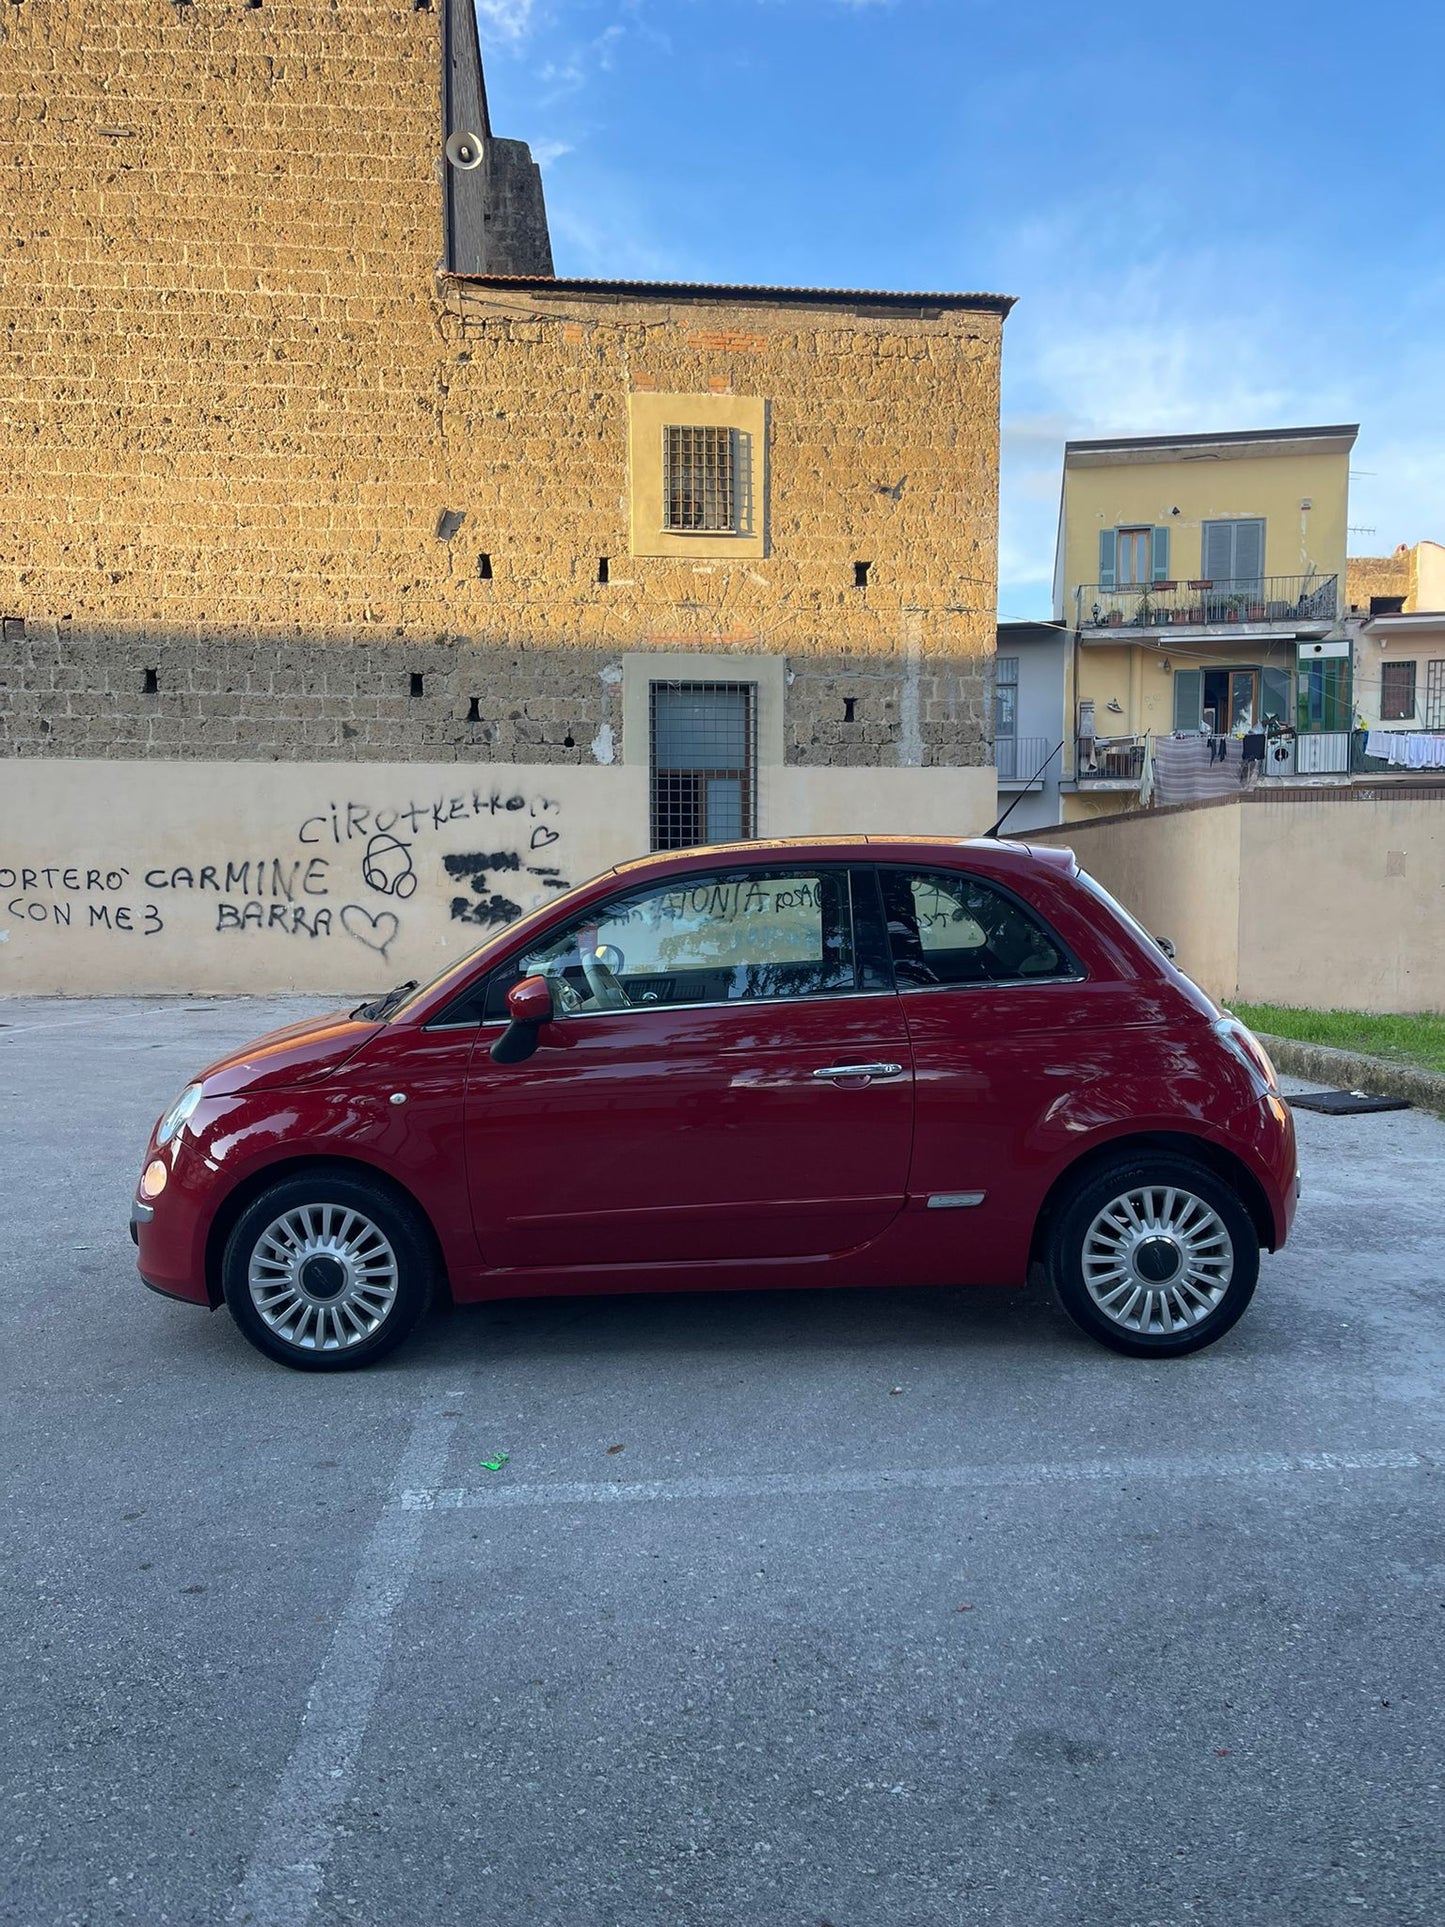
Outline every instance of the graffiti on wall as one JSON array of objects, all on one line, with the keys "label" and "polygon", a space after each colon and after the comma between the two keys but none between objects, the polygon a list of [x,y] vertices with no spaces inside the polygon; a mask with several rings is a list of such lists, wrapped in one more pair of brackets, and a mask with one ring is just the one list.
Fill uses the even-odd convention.
[{"label": "graffiti on wall", "polygon": [[[99,931],[141,940],[160,936],[175,923],[180,904],[201,904],[210,927],[221,935],[279,934],[310,941],[344,939],[385,958],[412,916],[441,907],[426,900],[418,860],[428,848],[441,859],[450,921],[490,930],[523,914],[523,895],[536,902],[571,885],[548,855],[562,836],[560,803],[547,795],[474,788],[454,794],[384,806],[348,799],[332,802],[297,822],[291,848],[208,853],[209,861],[167,862],[8,864],[0,849],[0,912],[14,923],[70,931]],[[449,847],[465,828],[468,843],[484,822],[490,848],[457,852]]]}]

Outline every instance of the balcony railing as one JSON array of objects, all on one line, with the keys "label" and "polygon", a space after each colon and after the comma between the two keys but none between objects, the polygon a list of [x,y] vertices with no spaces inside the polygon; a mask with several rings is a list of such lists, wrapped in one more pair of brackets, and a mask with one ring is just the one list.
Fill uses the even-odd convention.
[{"label": "balcony railing", "polygon": [[1337,613],[1337,577],[1316,575],[1228,580],[1173,581],[1126,587],[1082,585],[1076,589],[1077,624],[1081,628],[1128,628],[1202,627],[1229,624],[1332,623]]},{"label": "balcony railing", "polygon": [[1076,737],[1074,767],[1077,784],[1081,787],[1096,784],[1137,784],[1142,774],[1146,735],[1128,735],[1107,737]]},{"label": "balcony railing", "polygon": [[[1044,764],[1055,744],[1045,737],[998,737],[995,741],[995,759],[998,782],[1029,782]],[[1058,775],[1057,758],[1044,773],[1044,780]]]},{"label": "balcony railing", "polygon": [[[1286,779],[1307,775],[1344,775],[1360,765],[1354,744],[1364,742],[1345,731],[1289,731],[1269,738],[1260,775]],[[1135,787],[1141,778],[1147,737],[1141,735],[1102,737],[1078,736],[1075,740],[1075,779],[1078,789]]]}]

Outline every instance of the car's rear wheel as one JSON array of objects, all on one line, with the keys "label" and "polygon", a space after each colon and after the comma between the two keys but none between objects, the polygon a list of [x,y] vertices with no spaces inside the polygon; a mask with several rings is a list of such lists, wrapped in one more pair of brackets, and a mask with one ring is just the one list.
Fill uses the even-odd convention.
[{"label": "car's rear wheel", "polygon": [[413,1207],[388,1190],[347,1173],[318,1170],[280,1180],[252,1201],[231,1231],[222,1264],[225,1301],[241,1331],[263,1353],[295,1369],[322,1371],[355,1369],[376,1361],[403,1341],[425,1308],[431,1291],[433,1265],[426,1231]]},{"label": "car's rear wheel", "polygon": [[1173,1357],[1200,1349],[1224,1335],[1244,1313],[1256,1287],[1259,1264],[1259,1239],[1247,1209],[1227,1181],[1189,1159],[1166,1154],[1125,1156],[1091,1168],[1053,1213],[1046,1251],[1047,1265],[1064,1310],[1082,1330],[1113,1349],[1136,1356]]}]

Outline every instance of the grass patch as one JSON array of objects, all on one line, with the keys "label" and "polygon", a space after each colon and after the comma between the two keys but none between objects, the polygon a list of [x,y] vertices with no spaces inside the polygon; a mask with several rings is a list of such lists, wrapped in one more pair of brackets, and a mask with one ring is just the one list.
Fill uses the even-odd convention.
[{"label": "grass patch", "polygon": [[1338,1010],[1319,1011],[1296,1007],[1240,1003],[1230,1007],[1252,1030],[1304,1042],[1330,1046],[1439,1072],[1445,1072],[1445,1014],[1375,1014]]}]

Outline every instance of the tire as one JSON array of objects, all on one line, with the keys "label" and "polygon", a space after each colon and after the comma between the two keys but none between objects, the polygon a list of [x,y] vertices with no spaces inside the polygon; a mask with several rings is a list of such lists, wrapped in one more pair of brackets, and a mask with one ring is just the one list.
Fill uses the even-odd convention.
[{"label": "tire", "polygon": [[347,1173],[320,1169],[281,1180],[263,1192],[246,1208],[227,1239],[221,1272],[225,1300],[235,1322],[252,1345],[272,1359],[300,1371],[343,1371],[369,1366],[397,1347],[408,1335],[430,1300],[435,1267],[426,1226],[415,1208],[387,1188]]},{"label": "tire", "polygon": [[1058,1204],[1046,1241],[1045,1262],[1064,1310],[1081,1330],[1112,1349],[1136,1357],[1175,1357],[1207,1347],[1228,1332],[1247,1309],[1259,1277],[1259,1240],[1248,1211],[1228,1182],[1190,1159],[1162,1152],[1122,1156],[1090,1170]]}]

